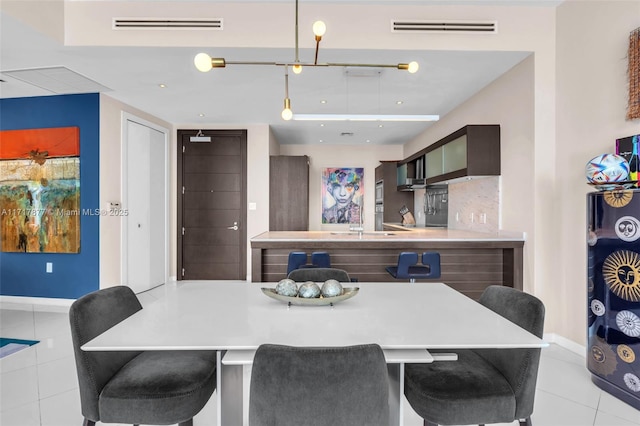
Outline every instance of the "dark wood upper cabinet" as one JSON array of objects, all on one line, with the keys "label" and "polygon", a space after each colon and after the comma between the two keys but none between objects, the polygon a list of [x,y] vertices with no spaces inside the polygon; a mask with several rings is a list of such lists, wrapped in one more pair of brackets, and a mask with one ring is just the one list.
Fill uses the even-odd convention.
[{"label": "dark wood upper cabinet", "polygon": [[270,182],[269,231],[307,231],[309,226],[309,156],[270,156]]},{"label": "dark wood upper cabinet", "polygon": [[500,125],[467,125],[404,160],[398,164],[413,165],[423,157],[424,171],[427,186],[429,185],[469,176],[495,176],[501,174],[500,137]]}]

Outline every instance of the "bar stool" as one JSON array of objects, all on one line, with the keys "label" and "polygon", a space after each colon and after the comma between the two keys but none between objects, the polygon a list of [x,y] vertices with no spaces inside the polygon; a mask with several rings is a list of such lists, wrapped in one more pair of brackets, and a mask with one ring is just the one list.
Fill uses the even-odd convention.
[{"label": "bar stool", "polygon": [[422,255],[422,265],[417,265],[418,259],[418,254],[414,252],[401,252],[399,256],[397,265],[386,267],[386,271],[392,276],[397,279],[408,279],[413,283],[418,279],[428,279],[439,278],[441,274],[440,261],[440,254],[437,252],[424,252]]},{"label": "bar stool", "polygon": [[328,252],[313,252],[311,256],[311,262],[314,267],[323,268],[331,268],[330,256]]},{"label": "bar stool", "polygon": [[287,275],[292,271],[301,267],[307,263],[307,253],[305,252],[294,251],[289,253],[288,258]]}]

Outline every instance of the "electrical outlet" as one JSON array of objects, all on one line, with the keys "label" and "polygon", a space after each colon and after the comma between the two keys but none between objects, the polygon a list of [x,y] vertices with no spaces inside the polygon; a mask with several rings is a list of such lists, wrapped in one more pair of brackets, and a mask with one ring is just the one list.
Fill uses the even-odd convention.
[{"label": "electrical outlet", "polygon": [[46,262],[46,273],[52,273],[53,271],[53,266],[52,262]]}]

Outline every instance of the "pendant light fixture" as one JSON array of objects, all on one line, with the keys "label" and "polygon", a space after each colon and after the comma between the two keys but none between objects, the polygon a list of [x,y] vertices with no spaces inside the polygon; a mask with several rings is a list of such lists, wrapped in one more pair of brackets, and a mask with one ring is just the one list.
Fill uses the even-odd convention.
[{"label": "pendant light fixture", "polygon": [[[382,68],[394,68],[400,70],[405,70],[412,74],[418,71],[419,67],[417,62],[390,64],[346,63],[318,63],[318,55],[320,43],[326,31],[326,24],[322,21],[316,21],[313,25],[313,30],[316,42],[315,53],[313,62],[300,62],[299,57],[298,34],[298,0],[295,0],[295,57],[292,62],[248,61],[228,61],[224,58],[212,57],[205,53],[200,53],[195,56],[194,60],[194,64],[197,69],[202,72],[207,72],[214,68],[224,68],[228,65],[262,65],[281,66],[285,68],[285,91],[284,108],[281,115],[284,120],[297,119],[291,109],[291,103],[288,91],[288,69],[290,65],[294,74],[300,74],[304,67],[359,67]],[[428,116],[432,119],[427,121],[432,121],[434,116]],[[390,121],[392,116],[386,116]],[[425,121],[417,118],[415,121]]]}]

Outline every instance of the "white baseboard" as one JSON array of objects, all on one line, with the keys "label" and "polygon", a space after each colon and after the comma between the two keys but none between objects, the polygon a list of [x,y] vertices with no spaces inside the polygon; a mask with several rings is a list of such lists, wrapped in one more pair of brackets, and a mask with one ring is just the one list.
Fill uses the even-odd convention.
[{"label": "white baseboard", "polygon": [[68,309],[75,300],[76,299],[47,298],[35,297],[13,296],[0,295],[0,309],[27,310],[46,312],[68,312]]},{"label": "white baseboard", "polygon": [[543,335],[543,340],[549,343],[554,343],[580,356],[585,357],[586,355],[586,347],[564,337],[554,333],[548,333]]}]

